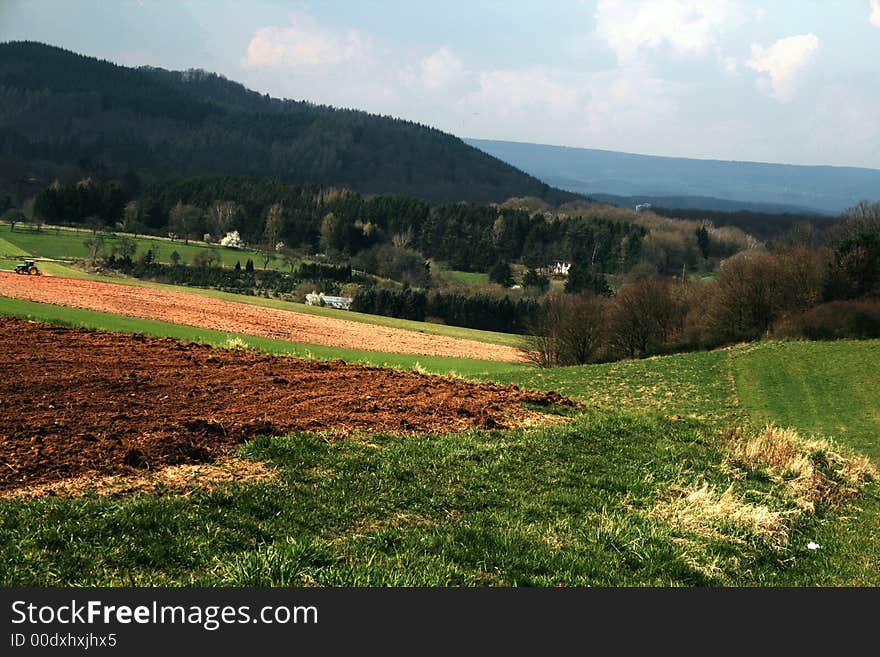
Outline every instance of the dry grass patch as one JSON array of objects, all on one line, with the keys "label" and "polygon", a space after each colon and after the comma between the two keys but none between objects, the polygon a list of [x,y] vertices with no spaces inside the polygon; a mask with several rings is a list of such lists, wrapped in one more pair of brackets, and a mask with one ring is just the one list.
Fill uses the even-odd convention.
[{"label": "dry grass patch", "polygon": [[733,484],[721,493],[714,487],[704,483],[700,486],[676,488],[672,492],[676,497],[655,507],[654,514],[663,518],[676,528],[707,538],[732,540],[739,543],[745,542],[744,537],[752,537],[777,548],[787,546],[789,538],[789,521],[792,511],[771,510],[769,506],[751,504],[735,493]]},{"label": "dry grass patch", "polygon": [[73,498],[94,494],[102,496],[115,496],[127,494],[171,492],[185,496],[197,490],[208,491],[228,482],[243,482],[266,481],[276,476],[276,470],[263,464],[232,457],[225,457],[213,463],[168,466],[154,472],[132,475],[89,476],[85,475],[54,482],[25,487],[4,492],[0,497],[9,499],[20,498],[58,497]]},{"label": "dry grass patch", "polygon": [[811,513],[815,512],[817,503],[835,509],[857,495],[866,483],[877,479],[878,471],[867,457],[848,453],[833,441],[826,438],[804,439],[793,430],[775,427],[770,425],[756,435],[747,435],[739,428],[727,432],[724,437],[725,451],[725,469],[733,475],[760,472],[785,489],[785,495],[800,508]]},{"label": "dry grass patch", "polygon": [[[738,571],[742,566],[742,555],[734,556],[737,551],[765,547],[780,554],[788,548],[794,530],[821,509],[838,509],[857,496],[864,486],[878,477],[877,469],[867,458],[849,453],[829,439],[805,439],[792,430],[769,426],[757,433],[749,434],[738,428],[723,435],[724,455],[721,468],[727,481],[714,484],[703,482],[670,488],[670,497],[655,505],[648,515],[660,518],[681,535],[674,540],[684,549],[685,562],[709,576],[718,576],[724,571]],[[739,547],[732,552],[712,550],[713,543]]]}]

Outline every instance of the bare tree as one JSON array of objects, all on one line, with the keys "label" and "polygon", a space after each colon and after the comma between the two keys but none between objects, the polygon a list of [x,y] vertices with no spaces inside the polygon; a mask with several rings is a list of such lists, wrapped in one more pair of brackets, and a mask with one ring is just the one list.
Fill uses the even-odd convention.
[{"label": "bare tree", "polygon": [[232,230],[236,219],[241,211],[240,206],[233,201],[215,201],[210,207],[208,211],[208,226],[211,233],[218,236],[224,235]]},{"label": "bare tree", "polygon": [[620,357],[637,358],[662,351],[681,328],[686,313],[676,289],[677,284],[670,279],[657,276],[650,276],[625,286],[610,302],[607,315],[608,342],[612,353]]},{"label": "bare tree", "polygon": [[279,243],[284,227],[284,208],[282,203],[275,203],[268,210],[265,228],[265,237],[266,243],[270,248],[274,248]]},{"label": "bare tree", "polygon": [[603,323],[606,300],[591,293],[585,293],[580,295],[554,294],[548,297],[530,331],[531,335],[526,338],[522,349],[528,360],[541,367],[551,367],[583,364],[597,360],[603,341]]}]

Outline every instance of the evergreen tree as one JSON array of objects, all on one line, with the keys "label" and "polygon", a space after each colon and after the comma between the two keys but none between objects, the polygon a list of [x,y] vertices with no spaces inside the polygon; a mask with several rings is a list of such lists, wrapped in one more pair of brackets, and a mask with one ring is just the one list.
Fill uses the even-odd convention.
[{"label": "evergreen tree", "polygon": [[612,292],[603,273],[596,271],[586,263],[575,262],[571,265],[564,289],[568,293],[579,293],[583,291],[590,291],[599,296],[611,297]]},{"label": "evergreen tree", "polygon": [[530,268],[525,274],[523,278],[523,286],[536,288],[543,292],[549,287],[549,279],[544,275],[540,273],[534,268]]},{"label": "evergreen tree", "polygon": [[514,283],[510,264],[504,260],[500,260],[489,270],[489,280],[505,287],[511,287]]},{"label": "evergreen tree", "polygon": [[707,259],[709,255],[710,240],[708,231],[705,225],[700,225],[696,230],[696,235],[699,248],[704,259]]}]

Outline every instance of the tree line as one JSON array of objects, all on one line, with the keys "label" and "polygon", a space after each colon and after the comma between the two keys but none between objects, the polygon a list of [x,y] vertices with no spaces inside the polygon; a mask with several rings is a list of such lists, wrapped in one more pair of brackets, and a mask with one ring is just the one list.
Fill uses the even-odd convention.
[{"label": "tree line", "polygon": [[606,298],[590,293],[578,295],[550,295],[529,330],[533,335],[524,349],[532,361],[543,366],[569,365],[708,348],[769,337],[819,339],[880,337],[880,204],[861,203],[845,212],[842,221],[827,229],[820,238],[809,227],[802,227],[760,249],[741,252],[725,260],[713,280],[707,283],[675,279],[652,274],[623,286],[613,297]]},{"label": "tree line", "polygon": [[524,333],[537,316],[540,304],[534,299],[513,299],[506,295],[499,297],[486,294],[468,294],[438,290],[423,290],[412,288],[397,290],[371,287],[360,290],[355,296],[351,309],[360,312],[423,321],[427,319],[452,325],[484,330],[511,333]]},{"label": "tree line", "polygon": [[119,223],[125,231],[175,235],[183,239],[218,239],[231,231],[238,231],[246,242],[274,248],[279,244],[345,259],[360,255],[365,267],[384,268],[401,253],[370,254],[370,250],[383,245],[419,253],[424,258],[446,261],[452,269],[487,272],[500,261],[523,263],[531,267],[542,267],[557,259],[587,263],[591,270],[610,273],[627,271],[639,260],[646,229],[629,222],[595,216],[548,216],[539,212],[470,203],[431,204],[412,197],[396,195],[365,196],[348,190],[309,185],[293,185],[270,179],[229,177],[176,180],[152,184],[141,190],[136,176],[119,180],[81,180],[75,183],[53,183],[37,195],[33,213],[51,223]]}]

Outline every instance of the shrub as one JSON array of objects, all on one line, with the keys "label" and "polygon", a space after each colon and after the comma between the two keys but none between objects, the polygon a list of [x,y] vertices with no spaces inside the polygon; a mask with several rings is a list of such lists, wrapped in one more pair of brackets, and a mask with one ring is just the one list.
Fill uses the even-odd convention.
[{"label": "shrub", "polygon": [[767,333],[774,322],[786,314],[806,309],[818,301],[821,295],[825,268],[825,259],[822,253],[801,247],[776,253],[758,252],[744,252],[724,261],[714,283],[715,294],[708,316],[709,341],[719,343],[758,339]]},{"label": "shrub", "polygon": [[880,338],[880,300],[876,299],[829,302],[792,315],[780,321],[773,329],[773,336],[777,338],[805,338],[811,340],[858,339]]}]

